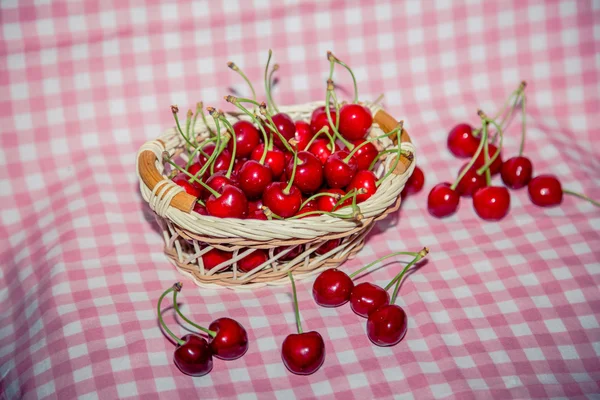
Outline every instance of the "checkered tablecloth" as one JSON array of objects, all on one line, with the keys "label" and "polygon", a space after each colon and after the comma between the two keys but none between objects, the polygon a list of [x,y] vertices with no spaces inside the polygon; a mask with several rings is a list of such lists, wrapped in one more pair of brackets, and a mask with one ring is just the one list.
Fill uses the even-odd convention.
[{"label": "checkered tablecloth", "polygon": [[[408,399],[557,399],[600,398],[600,209],[569,196],[560,207],[545,210],[531,205],[525,189],[512,193],[511,215],[496,224],[477,219],[469,201],[463,200],[457,215],[445,220],[433,219],[425,209],[427,191],[437,182],[453,179],[462,162],[452,158],[445,145],[448,130],[458,121],[477,122],[477,107],[493,113],[522,79],[528,80],[528,152],[537,173],[555,173],[570,188],[600,199],[600,1],[272,1],[201,1],[189,2],[127,1],[1,0],[0,15],[0,399],[224,398],[257,399],[279,398]],[[343,267],[349,271],[394,250],[432,249],[428,261],[405,281],[398,302],[409,313],[409,333],[399,345],[389,348],[374,347],[365,335],[365,322],[346,306],[334,309],[317,308],[310,294],[312,280],[298,283],[300,307],[305,329],[319,331],[326,341],[325,365],[312,376],[293,376],[281,363],[280,349],[284,337],[295,330],[289,286],[245,292],[202,290],[188,283],[182,293],[183,310],[205,324],[221,316],[231,316],[247,327],[251,341],[248,353],[236,362],[216,361],[211,374],[197,379],[182,375],[172,363],[173,346],[158,329],[155,308],[159,294],[181,277],[165,259],[151,213],[140,198],[134,159],[139,146],[172,125],[169,104],[191,109],[198,100],[227,109],[222,97],[232,88],[245,94],[244,82],[225,65],[233,59],[261,89],[262,71],[270,47],[282,69],[275,95],[281,104],[323,99],[329,49],[356,69],[362,99],[371,100],[384,93],[387,110],[403,119],[418,149],[418,162],[426,174],[426,190],[406,200],[398,214],[378,224],[360,255]],[[398,263],[364,277],[383,285],[398,271]],[[519,137],[518,123],[507,132],[505,158],[516,153]],[[185,332],[167,311],[167,321],[179,335]],[[337,81],[351,91],[350,80],[339,70]]]}]

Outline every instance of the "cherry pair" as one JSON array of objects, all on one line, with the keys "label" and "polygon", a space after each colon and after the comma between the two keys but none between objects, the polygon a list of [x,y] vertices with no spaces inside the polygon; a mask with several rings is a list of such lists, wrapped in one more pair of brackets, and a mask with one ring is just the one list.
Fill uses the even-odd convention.
[{"label": "cherry pair", "polygon": [[[244,355],[248,348],[248,336],[244,328],[235,320],[228,318],[220,318],[212,322],[207,329],[196,324],[183,315],[179,308],[177,301],[177,294],[181,291],[182,283],[178,282],[161,294],[158,303],[158,319],[165,332],[175,341],[177,346],[174,355],[174,363],[183,373],[193,376],[202,376],[208,374],[213,368],[213,356],[225,360],[234,360]],[[185,321],[208,335],[210,342],[203,337],[194,333],[185,335],[180,339],[167,327],[163,320],[161,307],[162,299],[173,291],[173,306],[178,315]]]}]

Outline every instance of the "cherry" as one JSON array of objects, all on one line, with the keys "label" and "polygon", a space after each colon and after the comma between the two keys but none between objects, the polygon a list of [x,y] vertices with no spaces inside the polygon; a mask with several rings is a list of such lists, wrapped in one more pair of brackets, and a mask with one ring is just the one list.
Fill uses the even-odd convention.
[{"label": "cherry", "polygon": [[172,179],[173,182],[184,189],[186,193],[187,193],[197,198],[201,198],[201,190],[195,185],[189,182],[188,183],[188,179],[186,175],[181,173],[176,176]]},{"label": "cherry", "polygon": [[[297,213],[296,215],[300,215],[311,212],[318,211],[317,202],[316,200],[310,200],[303,205]],[[317,214],[313,215],[308,215],[301,218],[304,218],[314,216]]]},{"label": "cherry", "polygon": [[[272,120],[279,133],[287,140],[294,138],[296,131],[296,126],[294,122],[290,116],[284,113],[278,113],[273,116]],[[273,144],[279,148],[284,150],[285,146],[281,141],[276,133],[271,132],[273,136]]]},{"label": "cherry", "polygon": [[[310,127],[312,131],[313,135],[320,131],[323,127],[327,126],[329,128],[329,132],[334,132],[329,122],[327,114],[325,110],[325,106],[320,106],[314,110],[311,116],[311,120]],[[332,121],[335,123],[337,116],[335,108],[330,108],[330,113]]]},{"label": "cherry", "polygon": [[473,136],[473,134],[471,126],[463,123],[456,126],[449,133],[447,141],[447,145],[452,154],[453,154],[457,157],[464,158],[472,157],[475,153],[479,145],[479,139]]},{"label": "cherry", "polygon": [[[320,160],[323,165],[325,164],[329,156],[333,153],[329,146],[330,146],[330,140],[322,139],[318,138],[312,143],[308,149],[308,151],[314,155]],[[335,151],[341,150],[341,147],[336,143],[334,143]]]},{"label": "cherry", "polygon": [[335,196],[321,196],[316,199],[317,205],[318,210],[328,212],[334,211],[336,205],[339,199],[346,194],[343,190],[339,189],[323,189],[318,193],[330,193]]},{"label": "cherry", "polygon": [[351,278],[345,273],[334,268],[335,269],[329,269],[321,273],[316,279],[313,285],[312,293],[316,303],[324,307],[337,307],[342,305],[349,301],[354,284]]},{"label": "cherry", "polygon": [[[356,161],[358,170],[367,170],[370,166],[373,161],[378,156],[379,152],[375,146],[372,142],[368,142],[364,139],[360,139],[351,142],[355,147],[359,147],[353,156],[354,160]],[[363,142],[367,142],[367,144],[360,146]]]},{"label": "cherry", "polygon": [[[310,194],[315,192],[321,187],[323,180],[323,166],[316,156],[306,151],[300,151],[298,154],[298,162],[296,168],[296,173],[294,183],[300,190],[303,194]],[[294,167],[292,158],[286,165],[286,175],[291,176]]]},{"label": "cherry", "polygon": [[272,181],[272,174],[270,168],[266,165],[262,165],[257,161],[251,160],[246,162],[239,172],[239,183],[240,187],[246,196],[251,199],[260,198],[266,188]]},{"label": "cherry", "polygon": [[[477,190],[486,186],[486,179],[484,174],[481,175],[477,174],[477,168],[473,166],[469,168],[465,174],[456,186],[456,190],[461,196],[470,197],[474,194]],[[459,174],[464,171],[468,164],[464,164],[460,169]]]},{"label": "cherry", "polygon": [[[236,136],[236,153],[235,157],[238,159],[249,157],[253,151],[259,144],[261,140],[259,130],[249,121],[241,120],[232,125]],[[233,152],[233,139],[228,143],[228,147],[229,152]]]},{"label": "cherry", "polygon": [[377,178],[372,171],[364,170],[359,170],[356,174],[347,188],[348,192],[354,190],[358,191],[362,189],[362,192],[358,192],[356,199],[357,203],[363,202],[372,196],[376,192],[377,188]]},{"label": "cherry", "polygon": [[[297,245],[278,260],[284,261],[288,261],[292,260],[302,253],[304,250],[303,246],[299,245]],[[274,254],[276,255],[288,249],[290,247],[279,247],[275,249]]]},{"label": "cherry", "polygon": [[563,191],[560,181],[554,175],[539,175],[531,180],[528,185],[528,190],[529,196],[533,204],[542,207],[550,207],[558,205],[562,203]]},{"label": "cherry", "polygon": [[197,202],[194,206],[193,210],[199,214],[202,215],[209,215],[205,207],[201,204]]},{"label": "cherry", "polygon": [[248,212],[246,219],[264,220],[268,220],[268,218],[264,211],[260,210],[254,210],[256,211]]},{"label": "cherry", "polygon": [[352,310],[357,314],[364,317],[368,317],[369,314],[378,308],[389,303],[390,299],[389,293],[381,287],[368,282],[364,282],[355,286],[351,293],[350,302]]},{"label": "cherry", "polygon": [[387,304],[375,310],[368,316],[367,325],[367,334],[370,340],[375,344],[379,346],[393,346],[403,339],[407,331],[407,316],[404,310],[399,306],[392,304]]},{"label": "cherry", "polygon": [[365,106],[358,104],[351,104],[353,103],[342,106],[340,110],[339,131],[343,137],[349,140],[355,140],[362,139],[365,137],[373,122],[372,112]]},{"label": "cherry", "polygon": [[[203,164],[199,163],[201,162],[197,162],[192,164],[187,168],[187,170],[190,174],[195,176],[202,168]],[[202,179],[202,176],[198,176],[198,178]]]},{"label": "cherry", "polygon": [[324,167],[324,175],[328,185],[332,188],[341,188],[347,186],[352,180],[357,171],[357,166],[356,161],[351,158],[347,159],[350,153],[345,150],[340,150],[328,157]]},{"label": "cherry", "polygon": [[[285,164],[285,158],[284,154],[280,149],[276,148],[271,149],[267,150],[267,154],[265,160],[265,165],[269,166],[271,170],[272,176],[274,180],[278,179],[282,174],[284,170]],[[264,151],[264,145],[266,144],[262,143],[252,152],[251,159],[256,161],[260,161]]]},{"label": "cherry", "polygon": [[[226,171],[228,168],[232,158],[231,152],[227,149],[223,149],[216,157],[213,163],[213,168],[214,172],[221,171]],[[208,156],[212,155],[215,150],[215,145],[211,144],[204,147],[204,151]],[[201,165],[205,165],[208,160],[205,155],[199,155],[199,161]]]},{"label": "cherry", "polygon": [[[489,168],[491,174],[494,175],[500,172],[503,163],[502,158],[501,152],[496,159],[492,163]],[[479,155],[476,159],[474,164],[475,168],[479,168],[485,165],[484,155],[484,151],[481,151]],[[490,159],[494,156],[498,150],[496,146],[488,142],[488,152]]]},{"label": "cherry", "polygon": [[[237,186],[235,182],[231,179],[226,176],[226,171],[218,171],[207,179],[205,183],[209,187],[218,192],[223,186],[228,185],[232,185]],[[206,200],[210,197],[211,193],[207,188],[203,188],[202,193],[202,199]]]},{"label": "cherry", "polygon": [[427,203],[428,211],[432,216],[440,218],[454,214],[458,208],[460,198],[458,193],[452,189],[450,184],[446,182],[435,185],[428,195]]},{"label": "cherry", "polygon": [[341,244],[341,239],[337,238],[339,239],[333,239],[329,240],[320,246],[315,252],[320,255],[321,255],[325,254],[339,246],[340,242]]},{"label": "cherry", "polygon": [[233,360],[239,358],[245,354],[248,349],[248,338],[246,330],[236,321],[230,318],[224,317],[213,321],[209,326],[209,330],[216,333],[210,343],[210,347],[215,357],[225,360]]},{"label": "cherry", "polygon": [[526,186],[532,178],[533,168],[531,161],[527,158],[523,156],[517,156],[509,159],[504,162],[501,169],[501,177],[506,186],[512,189],[519,189]]},{"label": "cherry", "polygon": [[322,336],[317,331],[312,331],[304,333],[301,325],[295,284],[291,272],[287,272],[292,283],[292,287],[296,320],[298,333],[288,335],[285,339],[282,345],[282,359],[284,364],[291,373],[302,375],[308,375],[314,373],[321,367],[324,362],[325,356],[325,348]]},{"label": "cherry", "polygon": [[410,194],[415,194],[421,191],[424,185],[424,180],[425,180],[423,171],[416,165],[412,174],[407,181],[404,188],[402,192],[402,196],[406,196]]},{"label": "cherry", "polygon": [[296,121],[295,124],[296,129],[295,138],[298,142],[297,147],[299,151],[305,150],[308,144],[314,135],[308,123],[304,121]]},{"label": "cherry", "polygon": [[284,218],[288,218],[294,216],[298,211],[302,203],[302,198],[301,191],[294,185],[289,185],[284,182],[272,182],[265,190],[262,198],[264,205],[274,212],[276,214]]},{"label": "cherry", "polygon": [[[210,215],[223,218],[244,218],[247,213],[247,200],[242,190],[232,185],[224,185],[206,200],[206,208]],[[220,196],[216,197],[215,193],[216,193]]]},{"label": "cherry", "polygon": [[239,174],[239,172],[243,166],[247,161],[247,159],[245,158],[237,158],[234,162],[234,166],[232,171],[232,175],[233,177],[237,177]]},{"label": "cherry", "polygon": [[480,218],[490,221],[496,221],[502,219],[507,215],[510,208],[510,194],[507,188],[496,186],[490,186],[478,189],[473,196],[473,205],[476,212]]},{"label": "cherry", "polygon": [[[265,263],[268,259],[268,252],[261,249],[257,249],[241,259],[237,262],[237,266],[240,271],[245,272],[249,272],[253,270],[259,266]],[[261,212],[264,216],[264,211],[263,213],[261,209]]]},{"label": "cherry", "polygon": [[205,270],[210,270],[224,262],[229,261],[232,257],[233,253],[225,251],[215,248],[213,248],[201,256]]},{"label": "cherry", "polygon": [[248,212],[250,213],[258,211],[263,212],[263,208],[262,210],[263,204],[262,199],[256,199],[258,200],[249,201],[248,204]]}]

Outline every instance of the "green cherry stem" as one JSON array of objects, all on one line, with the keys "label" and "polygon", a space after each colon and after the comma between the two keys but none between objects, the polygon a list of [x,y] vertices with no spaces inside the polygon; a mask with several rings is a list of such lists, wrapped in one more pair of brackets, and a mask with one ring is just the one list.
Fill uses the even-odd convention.
[{"label": "green cherry stem", "polygon": [[[485,120],[484,124],[485,124],[487,130],[487,124],[490,123],[496,128],[496,133],[499,133],[500,140],[498,146],[497,150],[491,158],[489,156],[489,149],[487,145],[484,147],[484,155],[486,161],[483,166],[480,167],[476,172],[480,175],[484,173],[484,171],[489,170],[489,168],[492,164],[500,155],[502,149],[503,143],[503,131],[500,125],[499,125],[493,120],[489,120],[482,111],[482,115]],[[488,131],[487,139],[489,140],[489,129]]]},{"label": "green cherry stem", "polygon": [[267,99],[267,105],[269,109],[273,109],[273,103],[271,98],[270,87],[269,83],[268,78],[269,67],[272,56],[272,51],[273,50],[269,49],[267,62],[265,68],[264,75],[264,79],[265,91]]},{"label": "green cherry stem", "polygon": [[583,194],[572,191],[567,189],[563,189],[563,193],[569,194],[587,201],[593,205],[599,207],[600,207],[600,202],[594,200],[590,198]]},{"label": "green cherry stem", "polygon": [[294,279],[292,274],[291,271],[288,271],[288,276],[291,281],[292,287],[294,305],[294,309],[298,333],[301,334],[303,333],[300,317],[298,304],[296,288]]},{"label": "green cherry stem", "polygon": [[229,132],[232,138],[233,142],[233,151],[231,157],[230,163],[227,171],[226,176],[229,179],[231,176],[233,170],[237,149],[237,139],[236,134],[234,129],[230,123],[224,116],[220,115],[219,120],[225,125]]},{"label": "green cherry stem", "polygon": [[484,124],[484,128],[482,133],[483,137],[481,139],[477,149],[473,156],[469,161],[464,169],[460,173],[457,178],[453,183],[450,188],[452,190],[456,190],[456,188],[468,171],[474,164],[476,160],[482,152],[484,146],[487,142],[488,133],[487,130],[487,124]]},{"label": "green cherry stem", "polygon": [[317,193],[308,198],[301,204],[300,209],[302,209],[307,204],[311,201],[319,197],[327,196],[329,197],[333,197],[337,200],[341,199],[341,195],[337,193],[321,192],[323,193]]},{"label": "green cherry stem", "polygon": [[329,133],[329,127],[327,126],[323,126],[311,139],[308,143],[305,148],[308,149],[320,135],[324,135],[328,138],[330,143],[331,150],[332,152],[335,147],[335,142],[333,137]]},{"label": "green cherry stem", "polygon": [[522,123],[521,140],[519,150],[519,156],[522,156],[524,149],[526,137],[526,95],[523,93],[521,101],[522,110]]},{"label": "green cherry stem", "polygon": [[288,195],[294,182],[297,168],[298,158],[298,152],[294,151],[293,167],[290,179],[285,189],[284,187],[283,194]]},{"label": "green cherry stem", "polygon": [[[484,165],[488,163],[490,159],[489,154],[489,148],[488,143],[489,139],[488,130],[488,122],[486,119],[483,123],[484,137],[485,138],[483,151],[484,157]],[[491,186],[491,173],[489,169],[489,168],[485,169],[486,186]]]},{"label": "green cherry stem", "polygon": [[157,310],[159,322],[164,330],[166,332],[172,337],[177,344],[181,346],[185,344],[185,342],[179,338],[168,328],[163,319],[162,314],[161,307],[162,301],[165,297],[167,295],[171,292],[175,291],[176,292],[180,290],[182,285],[179,281],[160,295],[157,306]]},{"label": "green cherry stem", "polygon": [[276,103],[273,99],[272,93],[273,81],[274,83],[273,77],[274,73],[279,69],[279,65],[278,64],[274,64],[268,78],[269,90],[269,98],[271,102],[271,104],[275,112],[278,114],[279,110]]},{"label": "green cherry stem", "polygon": [[182,173],[188,176],[190,181],[198,183],[201,185],[217,198],[221,195],[197,177],[197,175],[202,175],[200,172],[196,175],[193,175],[187,171],[183,169],[170,159],[165,160]]},{"label": "green cherry stem", "polygon": [[358,87],[357,83],[356,78],[352,70],[347,64],[335,57],[331,51],[328,51],[327,54],[328,60],[332,63],[336,63],[340,65],[346,69],[350,74],[352,78],[353,82],[354,90],[354,96],[353,103],[358,103]]},{"label": "green cherry stem", "polygon": [[197,154],[199,153],[201,154],[208,159],[210,157],[207,153],[203,151],[203,148],[212,143],[217,139],[215,138],[209,138],[198,145],[192,153],[189,158],[187,163],[186,164],[186,169],[188,169],[193,162]]},{"label": "green cherry stem", "polygon": [[374,265],[383,261],[389,258],[399,255],[406,255],[417,256],[418,253],[414,252],[410,252],[403,251],[399,252],[395,252],[382,257],[353,272],[348,276],[352,279],[373,266]]},{"label": "green cherry stem", "polygon": [[245,81],[249,87],[252,93],[252,97],[256,102],[256,93],[254,88],[251,82],[242,70],[234,63],[230,61],[230,62],[227,63],[228,67],[239,74]]},{"label": "green cherry stem", "polygon": [[425,246],[415,257],[410,263],[406,265],[402,272],[387,285],[385,289],[387,291],[395,281],[396,285],[393,292],[390,302],[390,304],[395,304],[399,290],[402,279],[409,269],[413,265],[419,261],[423,258],[429,253],[429,249]]},{"label": "green cherry stem", "polygon": [[203,104],[204,103],[200,102],[196,105],[199,106],[200,106],[199,111],[204,124],[209,132],[210,135],[215,136],[216,134],[208,124],[206,116],[203,109]]},{"label": "green cherry stem", "polygon": [[235,106],[251,118],[251,119],[261,132],[263,137],[263,141],[265,144],[265,148],[262,156],[259,162],[262,166],[264,164],[268,150],[272,149],[272,145],[267,146],[268,141],[268,137],[264,128],[256,116],[243,106],[240,103],[238,98],[228,95],[230,96],[225,96],[225,100]]},{"label": "green cherry stem", "polygon": [[399,125],[400,129],[398,129],[396,133],[397,139],[397,152],[396,150],[397,155],[394,161],[393,167],[390,168],[385,175],[376,182],[376,187],[379,187],[383,181],[391,175],[396,168],[400,160],[402,154],[401,145],[401,134],[403,126],[403,121],[401,120],[398,125]]},{"label": "green cherry stem", "polygon": [[[186,136],[189,142],[191,143],[190,136],[190,128],[192,120],[193,114],[193,110],[189,109],[186,116]],[[186,145],[186,149],[189,157],[190,154],[190,147]],[[193,146],[191,147],[193,147],[197,146],[193,143],[192,142]]]},{"label": "green cherry stem", "polygon": [[204,332],[214,338],[217,334],[217,332],[210,330],[199,325],[190,320],[184,315],[183,314],[179,308],[177,301],[177,298],[178,292],[176,289],[173,293],[173,305],[176,312],[184,321],[198,329]]},{"label": "green cherry stem", "polygon": [[171,108],[173,116],[175,120],[178,131],[182,137],[183,137],[187,144],[193,148],[195,148],[195,146],[190,142],[188,138],[184,133],[180,125],[179,119],[178,116],[179,109],[178,109],[177,105],[172,105]]},{"label": "green cherry stem", "polygon": [[195,133],[195,129],[197,118],[197,117],[202,110],[203,104],[202,102],[198,102],[197,104],[196,102],[196,110],[194,114],[193,113],[193,118],[191,124],[191,131],[193,135],[193,141],[196,146],[198,146],[197,137]]},{"label": "green cherry stem", "polygon": [[[325,110],[328,121],[333,130],[334,137],[340,140],[348,149],[353,150],[355,146],[347,140],[340,135],[337,126],[337,122],[335,125],[331,116],[330,104],[332,93],[334,89],[333,81],[330,79],[327,83],[327,88]],[[339,112],[336,112],[336,120],[339,119]]]}]

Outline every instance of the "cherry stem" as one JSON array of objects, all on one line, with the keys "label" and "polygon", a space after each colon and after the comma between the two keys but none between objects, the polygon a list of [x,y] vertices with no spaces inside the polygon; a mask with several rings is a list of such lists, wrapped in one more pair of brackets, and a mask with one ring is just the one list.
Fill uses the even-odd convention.
[{"label": "cherry stem", "polygon": [[[188,139],[189,141],[190,137],[190,127],[192,120],[193,113],[192,110],[188,110],[188,112],[186,116],[186,136]],[[189,157],[190,152],[190,148],[187,146],[186,145],[188,155]],[[193,144],[193,147],[197,146],[195,145],[197,144]]]},{"label": "cherry stem", "polygon": [[[382,257],[372,262],[350,274],[349,277],[352,279],[368,269],[374,265],[389,258],[399,255],[406,255],[417,256],[418,253],[414,252],[409,252],[404,251],[400,252],[395,252]],[[387,287],[386,290],[388,289]]]},{"label": "cherry stem", "polygon": [[521,140],[519,150],[519,156],[522,156],[524,150],[526,135],[526,95],[523,93],[521,101],[522,103],[522,125]]},{"label": "cherry stem", "polygon": [[392,134],[391,133],[396,131],[396,127],[392,132],[373,138],[366,140],[358,145],[357,144],[354,148],[344,160],[345,163],[348,163],[352,157],[358,150],[366,145],[374,142],[380,139],[388,137]]},{"label": "cherry stem", "polygon": [[215,146],[215,150],[214,150],[212,155],[216,155],[210,163],[207,162],[207,165],[210,164],[210,174],[213,175],[214,173],[214,164],[216,160],[225,147],[221,145],[221,138],[220,127],[219,123],[218,112],[213,109],[211,113],[211,118],[212,116],[215,123],[215,125],[217,134],[217,138]]},{"label": "cherry stem", "polygon": [[190,320],[184,315],[183,314],[179,308],[177,301],[177,299],[178,291],[174,291],[173,294],[173,305],[176,312],[184,321],[198,329],[204,332],[214,338],[217,334],[217,332],[210,330],[199,325]]},{"label": "cherry stem", "polygon": [[328,51],[327,54],[328,60],[332,63],[336,63],[347,69],[351,76],[353,81],[354,89],[354,98],[353,103],[358,103],[358,88],[356,79],[354,74],[352,70],[347,64],[335,57],[331,51]]},{"label": "cherry stem", "polygon": [[274,100],[273,99],[272,92],[273,76],[275,72],[279,69],[279,65],[278,64],[274,64],[272,69],[269,75],[268,81],[269,87],[269,97],[273,108],[275,112],[279,112],[279,110]]},{"label": "cherry stem", "polygon": [[583,194],[572,191],[567,189],[563,189],[563,192],[567,194],[572,195],[587,201],[594,205],[598,207],[600,207],[600,202],[594,200],[590,198]]},{"label": "cherry stem", "polygon": [[[166,161],[178,170],[188,176],[190,181],[199,183],[217,198],[221,195],[201,180],[195,175],[193,175],[187,171],[183,169],[170,159],[166,159],[168,160]],[[202,175],[200,170],[197,175]]]},{"label": "cherry stem", "polygon": [[323,134],[326,135],[329,140],[332,152],[335,147],[335,143],[333,138],[329,133],[329,127],[327,126],[323,126],[311,139],[308,143],[305,148],[308,149],[311,147],[314,142],[319,136]]},{"label": "cherry stem", "polygon": [[232,96],[225,96],[225,100],[231,103],[250,117],[254,124],[258,126],[263,136],[263,140],[265,144],[265,148],[262,156],[259,162],[263,166],[266,158],[268,148],[267,145],[268,138],[266,132],[264,128],[256,116],[240,104],[238,99]]},{"label": "cherry stem", "polygon": [[193,118],[191,124],[191,131],[194,135],[193,137],[195,145],[197,146],[198,145],[197,138],[194,132],[195,130],[196,122],[198,114],[201,112],[203,105],[203,103],[202,102],[198,102],[196,105],[196,110],[194,114],[193,113]]},{"label": "cherry stem", "polygon": [[487,128],[487,124],[484,124],[484,129],[482,134],[483,136],[481,139],[477,149],[474,155],[469,161],[464,169],[460,173],[457,178],[450,187],[451,190],[455,190],[458,185],[463,178],[467,173],[469,169],[473,166],[476,160],[482,152],[484,146],[487,142],[487,135],[488,137]]},{"label": "cherry stem", "polygon": [[272,110],[275,109],[273,103],[271,96],[270,87],[270,85],[268,79],[268,75],[269,67],[272,56],[272,51],[270,48],[268,54],[268,59],[265,67],[264,76],[264,82],[268,108]]},{"label": "cherry stem", "polygon": [[383,181],[387,178],[393,173],[397,166],[400,160],[402,154],[401,147],[401,133],[403,129],[403,120],[401,120],[398,125],[400,129],[398,129],[396,133],[397,139],[397,156],[395,160],[394,161],[393,167],[390,168],[385,175],[376,182],[376,187],[379,187]]},{"label": "cherry stem", "polygon": [[200,107],[199,109],[200,113],[202,119],[204,124],[209,132],[210,135],[214,136],[215,134],[215,133],[210,127],[208,124],[206,116],[203,109],[203,104],[204,103],[200,102],[196,105]]},{"label": "cherry stem", "polygon": [[389,290],[394,281],[396,284],[389,304],[395,304],[395,303],[399,290],[402,279],[411,266],[418,262],[423,258],[429,253],[429,249],[425,246],[415,257],[403,270],[403,271],[386,286],[385,291]]},{"label": "cherry stem", "polygon": [[333,210],[337,209],[337,207],[349,198],[355,195],[356,189],[354,189],[348,192],[344,195],[339,198],[334,207]]},{"label": "cherry stem", "polygon": [[[330,125],[333,129],[334,136],[342,142],[348,149],[353,150],[355,146],[347,140],[340,135],[337,128],[337,121],[335,125],[331,116],[330,106],[329,106],[333,89],[333,82],[329,79],[328,86],[326,96],[325,113],[326,111],[328,121]],[[339,112],[336,112],[336,121],[339,120]]]},{"label": "cherry stem", "polygon": [[[171,108],[173,116],[175,120],[177,129],[181,136],[182,136],[189,146],[195,148],[195,147],[189,140],[182,130],[180,124],[178,116],[179,109],[176,105],[172,105]],[[188,152],[189,154],[189,149]]]},{"label": "cherry stem", "polygon": [[179,338],[168,328],[163,319],[161,309],[161,305],[162,301],[166,295],[173,291],[177,291],[181,290],[182,283],[178,282],[164,292],[162,294],[159,298],[157,308],[159,322],[166,333],[167,332],[179,346],[184,345],[186,341],[184,341]]},{"label": "cherry stem", "polygon": [[303,332],[301,324],[299,310],[297,296],[295,282],[292,274],[291,271],[288,271],[288,277],[290,278],[292,286],[293,297],[294,305],[295,316],[297,325],[297,330],[299,334],[302,334]]},{"label": "cherry stem", "polygon": [[254,88],[251,82],[245,74],[236,64],[232,62],[228,62],[227,64],[229,68],[238,73],[245,81],[251,90],[253,99],[256,100],[256,93]]},{"label": "cherry stem", "polygon": [[315,194],[308,198],[301,204],[300,209],[301,209],[307,204],[311,201],[319,197],[327,196],[336,198],[338,201],[341,197],[340,195],[336,193],[322,192],[323,193],[319,193]]},{"label": "cherry stem", "polygon": [[[337,218],[344,219],[355,219],[359,222],[362,218],[362,214],[358,211],[359,212],[353,212],[352,214],[348,215],[336,213],[320,210],[316,210],[314,211],[309,211],[302,214],[295,215],[289,218],[286,218],[286,220],[292,220],[301,218],[306,216],[315,215],[326,215]],[[283,219],[285,218],[280,218]]]},{"label": "cherry stem", "polygon": [[231,157],[230,163],[227,171],[226,176],[229,179],[231,176],[233,170],[237,149],[237,139],[235,131],[233,127],[230,123],[224,116],[220,115],[219,119],[226,127],[230,133],[231,136],[233,141],[233,151]]},{"label": "cherry stem", "polygon": [[193,153],[189,156],[188,161],[186,164],[186,169],[188,169],[193,162],[193,161],[198,153],[200,153],[205,157],[208,159],[210,156],[202,150],[205,146],[215,141],[215,138],[209,138],[197,146]]},{"label": "cherry stem", "polygon": [[294,151],[293,155],[294,153],[293,167],[290,179],[287,186],[286,187],[283,191],[284,194],[287,195],[289,194],[294,181],[297,167],[298,159],[298,152]]},{"label": "cherry stem", "polygon": [[[481,175],[485,170],[489,171],[491,165],[500,155],[503,144],[503,131],[499,125],[493,120],[488,120],[484,113],[483,115],[485,121],[484,123],[487,129],[488,122],[489,123],[493,124],[497,131],[495,132],[499,133],[500,139],[497,149],[493,156],[489,159],[489,147],[486,142],[486,146],[484,148],[484,153],[485,161],[484,165],[477,170],[477,174]],[[486,141],[489,141],[489,130]]]},{"label": "cherry stem", "polygon": [[382,102],[385,96],[383,93],[381,94],[374,100],[372,104],[374,105],[378,105],[381,101]]}]

